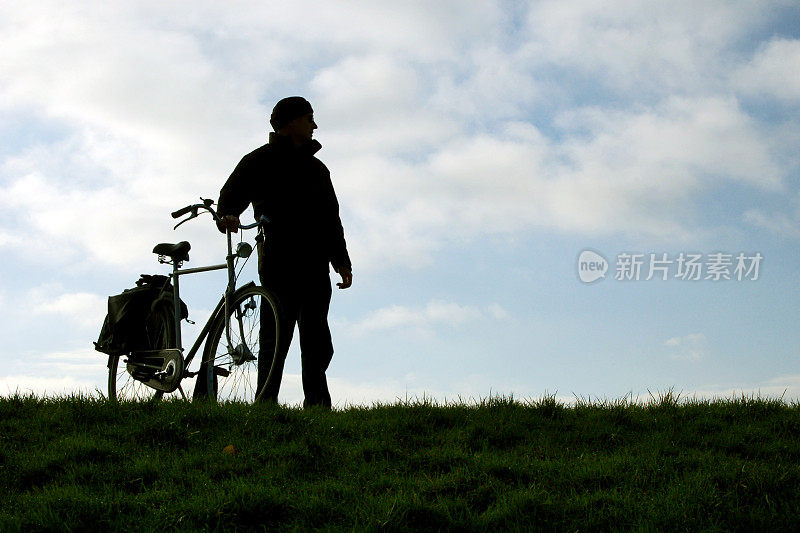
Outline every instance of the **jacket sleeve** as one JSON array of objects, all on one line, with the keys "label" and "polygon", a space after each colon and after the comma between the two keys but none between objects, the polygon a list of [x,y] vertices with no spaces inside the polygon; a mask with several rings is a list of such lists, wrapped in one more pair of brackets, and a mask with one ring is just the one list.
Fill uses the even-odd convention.
[{"label": "jacket sleeve", "polygon": [[252,165],[248,156],[245,156],[239,163],[221,189],[218,204],[217,211],[220,216],[231,215],[239,216],[246,209],[250,202],[251,182],[250,169]]},{"label": "jacket sleeve", "polygon": [[341,266],[351,270],[352,266],[346,245],[343,228],[339,214],[339,206],[337,198],[331,182],[329,172],[325,172],[327,190],[327,198],[329,218],[329,233],[328,238],[329,260],[334,269],[338,272]]}]

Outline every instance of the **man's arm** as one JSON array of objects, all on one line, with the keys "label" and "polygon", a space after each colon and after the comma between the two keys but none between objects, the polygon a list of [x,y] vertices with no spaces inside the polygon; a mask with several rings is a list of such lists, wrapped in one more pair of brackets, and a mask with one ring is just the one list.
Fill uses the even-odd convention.
[{"label": "man's arm", "polygon": [[[352,278],[352,264],[347,250],[343,227],[341,221],[339,214],[339,204],[327,168],[323,167],[326,184],[326,201],[328,233],[327,243],[329,260],[335,271],[341,274],[345,271],[350,273],[350,278]],[[343,281],[349,288],[350,284],[343,277]]]},{"label": "man's arm", "polygon": [[218,228],[223,234],[227,228],[234,232],[238,232],[238,227],[240,223],[239,216],[247,207],[250,202],[249,195],[249,175],[250,162],[248,156],[245,156],[236,167],[220,191],[217,210],[218,214],[222,219],[216,223]]}]

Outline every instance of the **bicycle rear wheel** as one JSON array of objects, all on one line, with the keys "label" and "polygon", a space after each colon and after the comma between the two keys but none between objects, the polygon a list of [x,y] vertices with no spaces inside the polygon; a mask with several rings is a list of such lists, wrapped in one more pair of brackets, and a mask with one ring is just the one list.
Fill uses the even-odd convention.
[{"label": "bicycle rear wheel", "polygon": [[[151,388],[133,377],[128,370],[126,361],[130,355],[124,354],[117,356],[109,356],[108,369],[109,367],[108,388],[110,400],[141,401],[157,400],[163,396],[164,392]],[[147,349],[161,349],[170,347],[174,340],[174,318],[171,305],[166,304],[157,306],[149,316],[146,325]]]},{"label": "bicycle rear wheel", "polygon": [[[204,354],[204,364],[208,370],[205,374],[207,381],[210,399],[222,402],[237,402],[252,403],[258,399],[271,369],[277,349],[281,316],[280,305],[275,295],[264,287],[253,286],[246,288],[235,294],[229,305],[230,326],[229,331],[229,340],[225,332],[225,322],[224,312],[220,313],[211,328]],[[274,325],[275,336],[262,341],[260,333],[262,320]],[[259,361],[262,357],[267,358],[261,361],[262,373],[259,381]]]}]

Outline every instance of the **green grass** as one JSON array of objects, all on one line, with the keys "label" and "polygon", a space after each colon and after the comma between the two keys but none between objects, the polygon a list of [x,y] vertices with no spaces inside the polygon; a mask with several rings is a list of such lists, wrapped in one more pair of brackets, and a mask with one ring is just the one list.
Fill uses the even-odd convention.
[{"label": "green grass", "polygon": [[[0,519],[1,531],[58,530],[303,530],[431,531],[627,530],[790,531],[800,527],[800,406],[779,400],[743,398],[712,402],[680,401],[670,392],[645,405],[625,400],[562,405],[552,396],[528,403],[497,396],[474,405],[438,405],[426,400],[333,411],[177,402],[116,404],[86,396],[47,399],[18,395],[0,399]],[[222,452],[228,443],[238,448],[234,456]]]}]

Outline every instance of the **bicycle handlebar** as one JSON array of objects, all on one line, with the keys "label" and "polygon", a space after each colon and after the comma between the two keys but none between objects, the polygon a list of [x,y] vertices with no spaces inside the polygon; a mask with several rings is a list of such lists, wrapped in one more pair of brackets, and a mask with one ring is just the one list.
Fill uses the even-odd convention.
[{"label": "bicycle handlebar", "polygon": [[[213,200],[200,198],[203,203],[201,204],[194,204],[186,206],[171,213],[171,216],[176,219],[186,214],[191,212],[191,215],[177,224],[175,228],[188,221],[199,216],[199,209],[203,209],[207,211],[211,214],[215,221],[220,221],[221,217],[217,213],[211,206],[214,204]],[[266,217],[262,215],[259,220],[252,224],[246,225],[239,224],[239,228],[245,230],[251,229],[263,224],[265,225],[270,223],[270,220]]]},{"label": "bicycle handlebar", "polygon": [[238,227],[243,230],[247,230],[255,228],[261,225],[267,226],[270,222],[270,219],[262,214],[257,221],[251,224],[245,225],[240,223]]},{"label": "bicycle handlebar", "polygon": [[171,213],[172,218],[176,218],[176,219],[182,216],[192,210],[193,206],[190,205],[180,209]]}]

